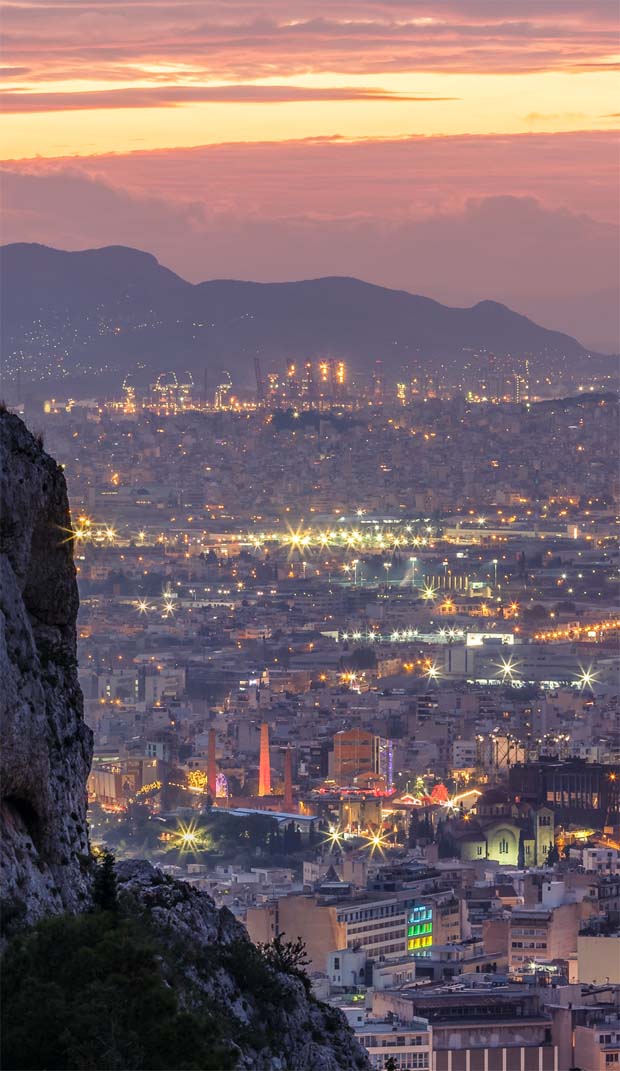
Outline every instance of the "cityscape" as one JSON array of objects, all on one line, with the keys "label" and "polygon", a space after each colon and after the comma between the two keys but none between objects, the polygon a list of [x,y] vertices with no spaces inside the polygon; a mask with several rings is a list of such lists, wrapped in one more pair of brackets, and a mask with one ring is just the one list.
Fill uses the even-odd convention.
[{"label": "cityscape", "polygon": [[[455,1029],[463,1051],[525,1061],[525,1068],[574,1066],[598,1041],[601,1020],[619,989],[617,920],[620,909],[620,756],[617,465],[607,445],[617,429],[618,395],[586,389],[570,397],[543,401],[438,393],[429,385],[354,393],[342,362],[305,366],[297,379],[291,360],[282,379],[265,386],[258,371],[256,397],[242,405],[218,383],[211,398],[198,398],[189,383],[161,375],[142,399],[126,380],[115,397],[78,403],[46,401],[37,418],[47,449],[60,461],[68,482],[73,522],[64,537],[73,548],[80,589],[78,661],[85,717],[96,735],[88,787],[91,841],[121,859],[143,858],[213,897],[234,914],[258,943],[283,934],[304,938],[314,993],[343,1010],[375,1066],[449,1068]],[[561,985],[589,990],[570,1053],[565,1042],[566,1005],[556,1003]],[[527,1015],[527,1032],[517,1031],[517,1017]],[[449,995],[458,991],[458,1025]]]},{"label": "cityscape", "polygon": [[608,79],[619,20],[611,5],[434,0],[396,3],[152,3],[27,4],[9,2],[7,12],[8,243],[2,248],[2,370],[0,374],[1,1066],[8,1071],[607,1071],[620,1067],[620,504],[616,197],[618,173]]}]

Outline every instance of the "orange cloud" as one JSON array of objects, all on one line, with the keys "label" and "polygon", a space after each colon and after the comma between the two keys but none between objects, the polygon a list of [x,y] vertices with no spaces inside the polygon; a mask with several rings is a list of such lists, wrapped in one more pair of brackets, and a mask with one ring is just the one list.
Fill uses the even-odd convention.
[{"label": "orange cloud", "polygon": [[[609,125],[612,67],[617,56],[617,9],[606,0],[328,0],[194,0],[6,0],[3,13],[5,142],[7,155],[34,156],[130,149],[141,143],[151,148],[210,143],[341,134],[349,137],[483,133],[546,129],[599,129]],[[424,100],[429,108],[413,107]]]},{"label": "orange cloud", "polygon": [[189,102],[280,103],[285,102],[334,101],[405,101],[411,103],[427,103],[458,100],[454,97],[417,96],[387,92],[379,88],[279,86],[275,85],[175,86],[156,85],[152,86],[130,86],[119,89],[94,90],[78,92],[57,91],[42,93],[16,89],[0,94],[0,106],[4,112],[36,112],[133,108],[172,107]]}]

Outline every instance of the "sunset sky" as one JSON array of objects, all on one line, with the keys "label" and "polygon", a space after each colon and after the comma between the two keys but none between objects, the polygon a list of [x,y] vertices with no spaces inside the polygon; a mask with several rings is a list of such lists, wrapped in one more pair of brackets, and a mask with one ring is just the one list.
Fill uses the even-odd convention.
[{"label": "sunset sky", "polygon": [[565,329],[595,348],[616,349],[618,140],[618,9],[615,0],[262,0],[163,0],[83,0],[5,2],[3,23],[4,241],[40,241],[69,249],[123,243],[149,250],[170,267],[193,281],[222,275],[265,280],[348,273],[459,304],[495,297],[553,327]]}]

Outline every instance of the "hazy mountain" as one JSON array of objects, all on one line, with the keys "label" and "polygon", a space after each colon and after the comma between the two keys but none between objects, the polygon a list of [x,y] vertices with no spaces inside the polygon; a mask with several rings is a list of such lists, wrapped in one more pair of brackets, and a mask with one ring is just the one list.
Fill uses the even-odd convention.
[{"label": "hazy mountain", "polygon": [[543,328],[499,303],[485,300],[470,308],[451,308],[427,298],[372,285],[353,278],[335,277],[288,283],[259,283],[219,280],[192,285],[159,264],[153,256],[123,246],[69,253],[34,244],[11,244],[0,249],[2,277],[2,327],[5,370],[10,377],[21,363],[21,375],[36,381],[56,374],[98,375],[114,383],[122,373],[137,367],[145,382],[164,369],[186,370],[217,376],[222,368],[230,369],[237,384],[250,386],[254,381],[253,357],[260,356],[264,375],[271,367],[282,368],[285,359],[328,355],[348,360],[353,374],[366,375],[379,359],[389,377],[416,363],[431,369],[441,362],[461,364],[484,352],[542,359],[550,367],[575,367],[587,354],[582,346],[570,336]]}]

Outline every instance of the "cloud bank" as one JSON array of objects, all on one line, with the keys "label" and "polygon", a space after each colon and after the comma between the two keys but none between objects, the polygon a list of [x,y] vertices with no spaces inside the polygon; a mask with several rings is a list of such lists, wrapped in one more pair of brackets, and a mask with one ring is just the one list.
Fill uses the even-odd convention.
[{"label": "cloud bank", "polygon": [[[474,196],[469,188],[437,200],[434,209],[420,196],[425,212],[402,211],[407,188],[396,189],[397,210],[391,213],[389,199],[352,197],[349,213],[326,212],[324,203],[308,201],[304,184],[313,180],[300,172],[301,190],[274,210],[273,159],[269,161],[264,186],[252,196],[252,177],[246,173],[248,197],[244,205],[232,180],[227,201],[221,188],[217,197],[208,196],[216,184],[212,173],[201,196],[199,177],[183,185],[184,196],[174,196],[174,174],[160,182],[160,194],[119,187],[113,181],[114,167],[105,178],[68,163],[53,169],[4,171],[5,240],[38,241],[68,249],[124,243],[153,252],[162,263],[193,281],[216,277],[231,277],[267,281],[340,274],[424,294],[452,304],[471,304],[485,297],[501,301],[548,326],[571,332],[588,346],[604,351],[618,350],[616,299],[618,283],[618,227],[613,221],[597,219],[587,212],[548,206],[538,196],[490,193]],[[129,162],[119,159],[116,177]]]}]

